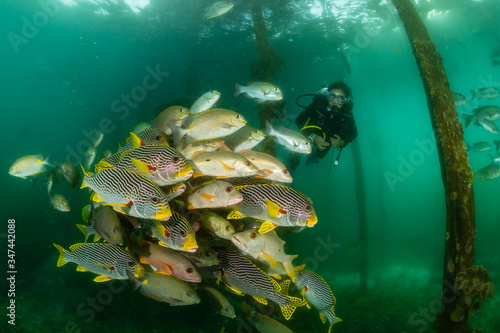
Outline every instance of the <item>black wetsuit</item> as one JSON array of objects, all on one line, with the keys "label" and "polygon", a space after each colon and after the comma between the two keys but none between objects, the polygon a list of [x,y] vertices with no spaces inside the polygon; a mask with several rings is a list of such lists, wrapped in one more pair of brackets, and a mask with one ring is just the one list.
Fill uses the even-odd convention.
[{"label": "black wetsuit", "polygon": [[[340,110],[334,107],[328,110],[328,99],[320,93],[314,96],[313,101],[306,109],[302,111],[296,119],[296,123],[302,134],[311,141],[313,134],[321,136],[329,144],[331,138],[338,135],[345,143],[344,147],[351,142],[357,137],[358,133],[354,118],[351,112],[353,105],[352,101],[345,103]],[[329,152],[331,145],[320,151],[313,143],[313,149],[312,153],[308,155],[308,159],[312,159],[323,158]],[[300,162],[300,157],[295,157],[290,160],[288,167],[289,171],[293,171]]]}]

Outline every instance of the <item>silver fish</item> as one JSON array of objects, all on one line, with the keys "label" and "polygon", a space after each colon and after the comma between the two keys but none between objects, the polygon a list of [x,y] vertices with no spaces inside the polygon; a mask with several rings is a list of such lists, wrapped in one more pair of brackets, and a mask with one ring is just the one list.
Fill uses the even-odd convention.
[{"label": "silver fish", "polygon": [[275,142],[283,146],[288,150],[299,153],[304,154],[310,154],[312,150],[310,142],[299,132],[287,128],[281,127],[277,129],[279,130],[274,129],[270,123],[266,121],[266,129],[267,127],[266,135],[275,137]]},{"label": "silver fish", "polygon": [[264,132],[258,129],[248,126],[244,126],[237,131],[230,135],[225,138],[224,141],[228,148],[235,152],[239,152],[245,149],[251,149],[258,145],[266,136]]},{"label": "silver fish", "polygon": [[457,107],[465,105],[467,102],[467,101],[464,95],[460,94],[461,93],[452,92],[453,97],[456,108]]},{"label": "silver fish", "polygon": [[256,166],[259,170],[257,175],[266,179],[277,181],[277,182],[290,183],[294,180],[283,163],[278,159],[272,155],[256,151],[248,150],[244,150],[239,152],[239,153],[245,157]]},{"label": "silver fish", "polygon": [[205,16],[205,20],[209,20],[220,16],[225,14],[234,7],[234,3],[230,1],[217,1],[219,2],[214,3],[208,10]]},{"label": "silver fish", "polygon": [[495,163],[492,163],[478,170],[476,174],[475,173],[475,178],[479,178],[481,180],[487,179],[491,180],[496,178],[500,176],[500,165],[499,165]]},{"label": "silver fish", "polygon": [[192,218],[192,222],[198,222],[201,228],[218,237],[229,240],[234,235],[235,231],[234,227],[223,217],[209,210],[205,210],[199,214],[194,215]]},{"label": "silver fish", "polygon": [[191,107],[190,110],[192,115],[193,114],[198,113],[209,109],[218,101],[221,95],[221,93],[215,90],[210,90],[212,91],[207,92],[200,97]]},{"label": "silver fish", "polygon": [[244,94],[245,97],[255,99],[258,103],[262,103],[266,101],[278,101],[283,99],[283,94],[281,90],[276,86],[270,83],[262,82],[255,82],[245,86],[240,85],[237,83],[235,83],[235,93],[233,94],[233,98],[237,97],[240,94]]},{"label": "silver fish", "polygon": [[70,211],[70,207],[68,202],[67,199],[62,196],[62,195],[57,194],[51,197],[51,203],[54,208],[59,211],[64,212],[68,212]]},{"label": "silver fish", "polygon": [[62,162],[60,166],[64,177],[68,182],[74,189],[78,189],[79,187],[80,179],[81,175],[78,168],[73,164],[69,162]]},{"label": "silver fish", "polygon": [[206,152],[198,154],[192,158],[193,168],[195,170],[194,177],[201,175],[219,177],[243,177],[255,175],[258,171],[257,167],[254,165],[243,156],[239,154],[228,151],[218,151],[214,152]]},{"label": "silver fish", "polygon": [[498,88],[492,87],[483,87],[485,88],[481,88],[474,90],[470,90],[470,91],[472,95],[473,96],[471,100],[475,98],[482,99],[491,99],[496,98],[500,95],[500,91]]},{"label": "silver fish", "polygon": [[84,170],[88,171],[92,165],[95,159],[96,155],[96,149],[92,147],[89,147],[84,154],[83,165]]},{"label": "silver fish", "polygon": [[466,144],[467,148],[467,150],[474,152],[483,152],[488,151],[491,147],[491,146],[488,142],[482,141],[471,144],[473,145]]},{"label": "silver fish", "polygon": [[13,176],[18,177],[25,179],[29,176],[35,176],[42,173],[46,171],[46,165],[51,166],[48,156],[45,160],[42,154],[38,155],[30,155],[19,158],[13,163],[9,170],[9,174]]}]

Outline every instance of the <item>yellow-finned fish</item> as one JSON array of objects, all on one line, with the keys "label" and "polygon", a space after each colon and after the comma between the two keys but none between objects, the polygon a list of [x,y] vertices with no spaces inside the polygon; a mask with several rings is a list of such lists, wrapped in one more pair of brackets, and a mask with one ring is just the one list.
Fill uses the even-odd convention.
[{"label": "yellow-finned fish", "polygon": [[231,183],[225,181],[217,180],[204,185],[196,189],[193,193],[188,196],[187,201],[189,209],[212,208],[227,207],[238,203],[243,200],[242,194],[237,190],[234,187]]},{"label": "yellow-finned fish", "polygon": [[320,312],[320,318],[324,324],[328,319],[330,326],[328,333],[331,331],[333,324],[343,321],[335,315],[334,308],[336,300],[330,288],[324,279],[316,273],[310,271],[302,270],[296,273],[294,282],[296,286],[302,293],[306,300]]},{"label": "yellow-finned fish", "polygon": [[174,125],[171,126],[174,138],[174,145],[177,145],[182,139],[188,141],[185,143],[190,143],[196,141],[224,137],[236,131],[247,123],[242,114],[226,109],[219,108],[217,109],[211,109],[191,115],[184,120],[181,128]]},{"label": "yellow-finned fish", "polygon": [[149,179],[159,186],[165,186],[175,184],[188,179],[192,176],[193,171],[191,166],[183,155],[175,149],[171,147],[163,145],[147,145],[123,152],[119,162],[114,167],[137,172]]},{"label": "yellow-finned fish", "polygon": [[268,221],[259,230],[260,233],[274,229],[269,225],[288,227],[313,227],[317,222],[317,216],[313,207],[311,200],[301,193],[291,187],[275,184],[257,184],[245,185],[239,180],[228,179],[243,195],[243,201],[235,205],[239,213],[234,211],[226,218],[231,219],[247,217]]},{"label": "yellow-finned fish", "polygon": [[169,219],[172,214],[166,197],[161,189],[147,178],[137,173],[131,171],[115,168],[101,170],[99,173],[92,174],[84,172],[84,179],[82,184],[82,188],[87,187],[91,188],[95,193],[92,197],[92,201],[102,202],[125,214],[138,218],[155,219],[164,221]]},{"label": "yellow-finned fish", "polygon": [[195,155],[192,159],[194,174],[195,177],[200,175],[213,176],[220,178],[237,177],[243,177],[255,175],[258,171],[258,168],[240,154],[228,151],[217,151],[213,152],[206,152]]},{"label": "yellow-finned fish", "polygon": [[298,255],[287,255],[284,250],[284,246],[285,242],[273,231],[262,234],[258,232],[258,229],[248,229],[233,235],[231,240],[240,250],[261,262],[268,264],[272,268],[282,265],[288,275],[293,279],[295,275],[292,262]]},{"label": "yellow-finned fish", "polygon": [[201,282],[201,277],[194,264],[179,252],[147,241],[137,241],[128,236],[127,237],[127,243],[129,250],[138,254],[142,263],[147,263],[165,274],[167,274],[188,282]]},{"label": "yellow-finned fish", "polygon": [[214,247],[220,261],[217,266],[210,267],[215,276],[233,291],[238,294],[249,294],[262,304],[267,304],[267,299],[277,303],[280,307],[285,319],[290,319],[296,308],[307,304],[304,300],[287,295],[290,280],[284,281],[280,284],[261,270],[250,261],[235,251],[231,249],[220,247]]},{"label": "yellow-finned fish", "polygon": [[39,154],[40,155],[29,155],[18,158],[12,165],[9,170],[9,174],[13,176],[18,177],[25,179],[29,176],[35,176],[42,173],[46,171],[46,165],[52,166],[51,165],[48,158],[44,159],[43,155]]},{"label": "yellow-finned fish", "polygon": [[293,179],[284,164],[278,159],[272,155],[261,152],[249,150],[243,150],[238,153],[245,157],[251,162],[259,169],[258,176],[271,180],[284,183],[291,183]]},{"label": "yellow-finned fish", "polygon": [[128,279],[127,271],[137,277],[145,273],[144,269],[136,259],[127,251],[115,245],[100,243],[80,243],[70,246],[70,253],[57,244],[53,244],[58,250],[60,254],[57,264],[58,268],[69,262],[77,264],[77,271],[88,271],[100,275],[93,280],[99,282],[107,281],[113,279]]},{"label": "yellow-finned fish", "polygon": [[155,128],[148,128],[141,131],[136,134],[132,132],[130,134],[132,135],[126,140],[126,144],[117,151],[121,152],[142,146],[154,144],[168,145],[168,138],[166,134],[160,130]]},{"label": "yellow-finned fish", "polygon": [[150,227],[153,234],[161,243],[159,244],[179,251],[196,252],[198,245],[195,236],[195,232],[190,223],[181,215],[179,213],[173,212],[171,217],[168,221],[150,220],[144,220],[144,224]]}]

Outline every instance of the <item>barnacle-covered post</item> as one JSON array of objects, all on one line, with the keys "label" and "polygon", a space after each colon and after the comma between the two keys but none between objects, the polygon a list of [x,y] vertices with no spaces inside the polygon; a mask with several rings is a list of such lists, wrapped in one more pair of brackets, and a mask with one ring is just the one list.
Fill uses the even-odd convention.
[{"label": "barnacle-covered post", "polygon": [[[275,49],[268,45],[267,38],[267,31],[264,17],[262,13],[262,9],[261,0],[251,0],[250,2],[254,28],[256,39],[258,57],[252,64],[251,72],[250,76],[252,80],[273,83],[273,76],[280,67],[281,66],[281,62]],[[265,130],[265,124],[267,120],[272,124],[274,124],[274,114],[273,110],[277,102],[273,102],[267,101],[267,102],[259,104],[260,110],[260,117],[261,121],[260,128]],[[275,156],[275,142],[270,138],[266,138],[261,144],[262,151]]]},{"label": "barnacle-covered post", "polygon": [[442,64],[442,59],[430,37],[417,11],[410,0],[392,0],[405,27],[423,82],[427,98],[431,121],[436,140],[445,192],[447,214],[445,242],[444,280],[442,294],[442,309],[436,314],[437,318],[434,327],[437,332],[472,332],[472,328],[467,323],[467,312],[464,312],[462,319],[451,316],[459,305],[460,294],[454,286],[457,276],[461,272],[474,266],[475,221],[474,208],[473,178],[463,137],[463,128],[458,118],[448,80]]}]

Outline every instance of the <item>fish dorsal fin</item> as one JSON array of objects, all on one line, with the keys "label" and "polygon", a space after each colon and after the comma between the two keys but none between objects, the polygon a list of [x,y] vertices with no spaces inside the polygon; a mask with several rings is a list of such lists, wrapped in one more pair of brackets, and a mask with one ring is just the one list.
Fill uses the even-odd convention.
[{"label": "fish dorsal fin", "polygon": [[98,203],[104,202],[96,192],[94,192],[91,196],[90,200]]},{"label": "fish dorsal fin", "polygon": [[104,282],[111,280],[112,278],[105,276],[100,275],[95,278],[94,277],[94,282],[99,282],[97,283]]},{"label": "fish dorsal fin", "polygon": [[264,199],[266,203],[266,205],[267,211],[270,217],[279,219],[283,217],[283,216],[287,214],[288,213],[284,210],[277,204],[268,199]]},{"label": "fish dorsal fin", "polygon": [[76,271],[83,272],[87,272],[88,270],[83,267],[84,266],[78,265],[76,269]]},{"label": "fish dorsal fin", "polygon": [[104,160],[106,159],[102,159],[99,163],[96,164],[94,168],[96,172],[102,171],[104,169],[115,167],[112,164],[106,161]]},{"label": "fish dorsal fin", "polygon": [[245,215],[244,215],[240,212],[236,210],[232,210],[227,216],[226,219],[242,219],[246,217]]},{"label": "fish dorsal fin", "polygon": [[252,296],[256,301],[264,305],[267,305],[268,303],[267,299],[263,297],[256,296]]},{"label": "fish dorsal fin", "polygon": [[75,250],[81,246],[86,245],[85,243],[78,243],[70,246],[70,251],[74,252]]}]

